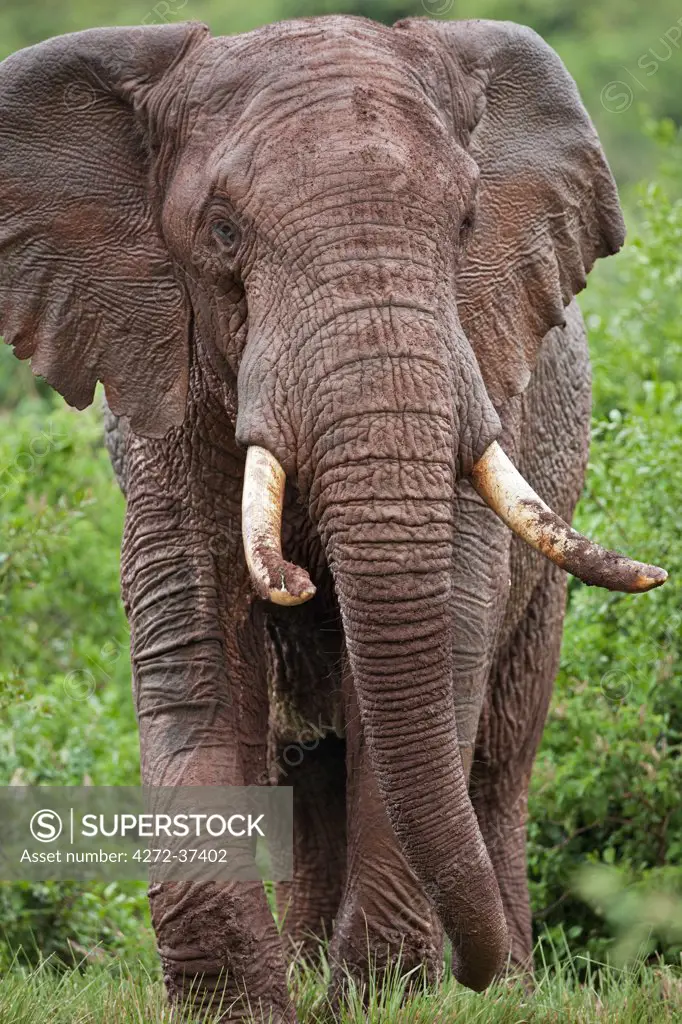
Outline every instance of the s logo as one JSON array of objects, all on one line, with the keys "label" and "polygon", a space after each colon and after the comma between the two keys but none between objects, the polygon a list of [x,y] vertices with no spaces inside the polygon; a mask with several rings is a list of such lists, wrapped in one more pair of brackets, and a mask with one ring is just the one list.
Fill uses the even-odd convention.
[{"label": "s logo", "polygon": [[30,829],[31,833],[36,840],[43,843],[55,841],[61,834],[63,827],[62,821],[58,813],[49,809],[45,809],[37,812],[32,816],[30,823]]}]

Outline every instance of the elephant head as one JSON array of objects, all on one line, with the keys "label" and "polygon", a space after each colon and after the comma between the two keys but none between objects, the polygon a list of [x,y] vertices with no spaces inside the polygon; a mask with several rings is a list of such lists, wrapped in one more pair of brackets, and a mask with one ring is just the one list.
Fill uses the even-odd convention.
[{"label": "elephant head", "polygon": [[315,592],[307,572],[283,560],[279,536],[284,477],[294,482],[308,505],[333,574],[368,750],[395,833],[456,946],[455,974],[470,987],[483,988],[506,956],[507,942],[499,892],[469,798],[457,742],[450,643],[455,486],[466,477],[514,532],[585,581],[624,590],[645,590],[664,581],[665,572],[604,551],[570,529],[530,490],[497,443],[504,406],[527,386],[542,339],[556,325],[596,259],[619,249],[624,231],[614,183],[574,84],[556,55],[533,32],[506,23],[406,21],[391,29],[351,17],[285,23],[233,38],[215,38],[196,24],[89,31],[52,40],[16,54],[0,65],[0,317],[5,339],[75,407],[89,405],[97,380],[103,381],[110,406],[140,435],[160,436],[180,425],[185,412],[189,364],[198,348],[208,356],[235,418],[236,437],[247,451],[243,508],[246,559],[258,594],[282,604],[301,603]]}]

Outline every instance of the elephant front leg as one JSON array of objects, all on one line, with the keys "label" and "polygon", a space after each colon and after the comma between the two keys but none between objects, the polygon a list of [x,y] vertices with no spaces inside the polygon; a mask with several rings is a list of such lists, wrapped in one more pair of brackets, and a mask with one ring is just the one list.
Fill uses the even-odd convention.
[{"label": "elephant front leg", "polygon": [[443,960],[443,930],[436,913],[402,854],[379,793],[368,757],[355,696],[351,689],[348,695],[346,730],[347,754],[347,824],[348,832],[346,881],[330,949],[330,957],[333,966],[332,987],[334,1001],[339,999],[349,975],[362,984],[368,985],[372,970],[378,978],[396,969],[404,975],[416,968],[414,979],[417,985],[421,982],[423,969],[428,980],[434,982],[441,975]]},{"label": "elephant front leg", "polygon": [[[134,689],[140,732],[143,784],[147,786],[241,786],[253,775],[249,763],[261,736],[264,757],[266,710],[258,693],[258,681],[241,660],[236,638],[225,633],[218,610],[220,588],[208,537],[198,535],[186,520],[181,526],[164,522],[129,505],[123,560],[124,592],[132,629]],[[195,1009],[219,1011],[221,1020],[251,1020],[251,1012],[267,1021],[291,1024],[296,1018],[288,996],[281,943],[261,883],[192,882],[161,883],[150,888],[151,912],[168,993],[174,1004],[190,1000]]]}]

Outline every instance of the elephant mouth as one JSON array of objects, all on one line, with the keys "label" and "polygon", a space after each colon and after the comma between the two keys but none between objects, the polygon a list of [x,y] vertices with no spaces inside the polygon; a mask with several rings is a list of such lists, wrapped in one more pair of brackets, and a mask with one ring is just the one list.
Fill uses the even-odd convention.
[{"label": "elephant mouth", "polygon": [[[664,584],[668,575],[664,569],[637,561],[603,547],[576,531],[546,505],[519,472],[497,442],[493,441],[472,468],[470,482],[479,495],[516,535],[555,564],[589,585],[627,593],[645,592]],[[304,603],[314,596],[316,589],[307,572],[282,558],[281,529],[285,474],[277,459],[265,449],[251,445],[247,452],[242,504],[242,530],[246,560],[253,585],[258,595],[279,605],[292,606]]]}]

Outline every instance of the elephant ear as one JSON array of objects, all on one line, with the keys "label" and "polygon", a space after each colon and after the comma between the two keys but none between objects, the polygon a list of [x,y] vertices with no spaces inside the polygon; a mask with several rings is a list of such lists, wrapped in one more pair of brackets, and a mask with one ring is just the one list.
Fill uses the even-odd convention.
[{"label": "elephant ear", "polygon": [[150,144],[140,101],[146,88],[161,81],[208,34],[206,27],[187,24],[87,31],[59,37],[18,52],[0,64],[0,330],[19,358],[30,358],[33,371],[41,375],[73,405],[82,409],[92,402],[97,380],[103,381],[111,410],[129,417],[134,432],[158,437],[183,420],[187,390],[190,310],[154,216],[150,191]]},{"label": "elephant ear", "polygon": [[573,81],[557,54],[532,30],[506,22],[479,21],[441,22],[409,19],[396,26],[430,41],[436,48],[437,101],[453,131],[479,166],[480,177],[473,231],[457,275],[458,307],[462,324],[477,357],[489,394],[498,407],[527,386],[540,346],[548,330],[564,323],[564,308],[582,288],[596,258],[617,252],[624,240],[624,228],[616,187],[595,131]]}]

